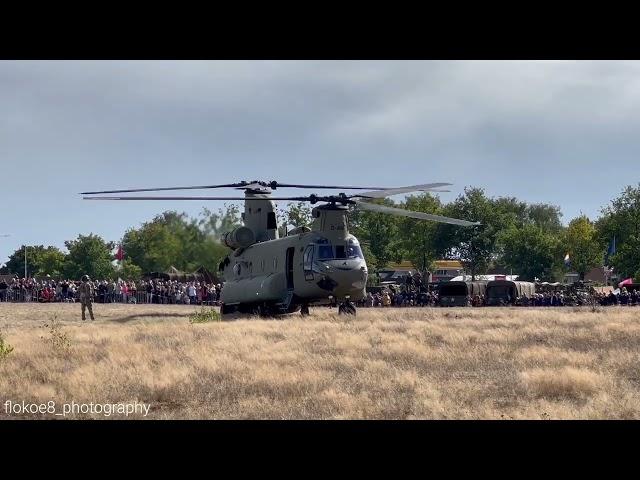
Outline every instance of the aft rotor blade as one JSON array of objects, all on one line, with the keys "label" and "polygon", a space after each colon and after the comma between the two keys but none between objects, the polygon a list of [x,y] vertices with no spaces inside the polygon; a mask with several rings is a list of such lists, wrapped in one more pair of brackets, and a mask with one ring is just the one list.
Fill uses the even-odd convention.
[{"label": "aft rotor blade", "polygon": [[238,200],[257,199],[272,200],[305,201],[309,200],[309,197],[272,197],[268,196],[262,197],[253,197],[241,196],[234,197],[226,196],[220,197],[198,196],[107,196],[105,197],[83,197],[84,200],[127,200],[125,201],[134,200],[168,200],[172,201],[191,200],[201,200],[205,201],[210,200]]},{"label": "aft rotor blade", "polygon": [[201,189],[227,188],[240,187],[244,185],[241,183],[232,183],[230,184],[211,185],[195,186],[162,187],[156,188],[126,189],[120,190],[113,190],[89,192],[81,192],[80,195],[96,195],[101,194],[124,193],[146,192],[157,191],[182,190]]},{"label": "aft rotor blade", "polygon": [[449,183],[431,183],[429,184],[425,184],[394,188],[389,188],[378,191],[363,192],[363,193],[355,195],[359,197],[376,198],[384,198],[399,194],[420,191],[440,191],[433,189],[438,189],[441,187],[453,185]]},{"label": "aft rotor blade", "polygon": [[360,201],[356,202],[356,208],[377,212],[419,219],[439,222],[462,226],[471,226],[480,225],[480,222],[473,222],[420,212],[413,211],[381,205]]}]

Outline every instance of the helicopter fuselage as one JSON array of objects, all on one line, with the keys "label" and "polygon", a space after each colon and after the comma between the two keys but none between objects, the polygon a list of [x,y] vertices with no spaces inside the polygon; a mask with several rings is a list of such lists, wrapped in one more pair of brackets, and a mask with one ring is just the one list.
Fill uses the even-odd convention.
[{"label": "helicopter fuselage", "polygon": [[318,305],[334,303],[346,299],[357,300],[364,299],[368,270],[357,238],[348,232],[346,219],[347,207],[332,205],[323,205],[313,209],[314,221],[312,229],[295,229],[290,235],[280,238],[256,243],[245,248],[239,248],[230,253],[220,265],[225,281],[221,299],[226,312],[238,310],[243,312],[258,309],[271,311],[292,312],[302,305]]}]

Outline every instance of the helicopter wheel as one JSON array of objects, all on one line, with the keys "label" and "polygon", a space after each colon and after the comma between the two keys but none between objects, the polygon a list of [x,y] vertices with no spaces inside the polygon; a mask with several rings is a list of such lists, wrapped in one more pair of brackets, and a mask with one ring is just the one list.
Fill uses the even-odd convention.
[{"label": "helicopter wheel", "polygon": [[309,306],[307,305],[302,305],[301,308],[300,313],[301,311],[301,316],[308,316],[310,315]]},{"label": "helicopter wheel", "polygon": [[269,310],[266,304],[260,304],[256,305],[253,305],[250,310],[250,314],[258,316],[262,318],[269,316],[270,311]]},{"label": "helicopter wheel", "polygon": [[220,308],[220,314],[223,315],[227,315],[233,313],[237,310],[237,307],[235,306],[231,306],[223,304],[222,304]]}]

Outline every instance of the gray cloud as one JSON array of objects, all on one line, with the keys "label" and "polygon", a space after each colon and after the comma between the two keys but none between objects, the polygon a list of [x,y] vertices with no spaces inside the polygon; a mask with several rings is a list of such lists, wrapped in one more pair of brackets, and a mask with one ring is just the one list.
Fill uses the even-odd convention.
[{"label": "gray cloud", "polygon": [[171,206],[195,214],[201,205],[86,205],[74,193],[84,189],[119,186],[184,184],[242,179],[325,180],[399,185],[421,181],[452,181],[456,191],[442,196],[449,201],[467,185],[483,186],[491,195],[515,195],[529,201],[560,204],[567,220],[581,211],[593,215],[627,184],[639,182],[640,62],[465,62],[279,61],[167,62],[135,61],[93,62],[0,62],[0,166],[7,196],[22,198],[30,212],[46,211],[46,220],[12,211],[4,214],[0,229],[14,234],[11,241],[3,240],[1,253],[22,241],[60,244],[78,232],[95,231],[115,240],[128,228]]}]

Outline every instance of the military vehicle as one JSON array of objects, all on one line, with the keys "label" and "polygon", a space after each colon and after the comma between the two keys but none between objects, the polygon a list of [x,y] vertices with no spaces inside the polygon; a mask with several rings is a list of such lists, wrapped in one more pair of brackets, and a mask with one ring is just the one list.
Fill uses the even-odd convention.
[{"label": "military vehicle", "polygon": [[536,293],[535,284],[531,282],[503,280],[493,280],[486,283],[485,304],[489,306],[502,305],[513,305],[516,299],[525,295],[530,299]]},{"label": "military vehicle", "polygon": [[483,296],[485,293],[487,282],[485,281],[452,281],[442,283],[439,289],[439,306],[469,306],[474,295]]},{"label": "military vehicle", "polygon": [[[84,196],[85,200],[120,200],[135,201],[156,200],[177,201],[244,200],[243,226],[225,234],[221,241],[231,250],[218,267],[225,281],[221,296],[221,313],[225,315],[237,312],[269,316],[300,311],[304,315],[308,314],[310,305],[338,305],[338,313],[356,314],[353,301],[364,299],[368,270],[358,239],[349,232],[347,214],[352,208],[468,227],[479,223],[370,203],[371,200],[417,191],[439,191],[449,183],[431,183],[398,188],[287,184],[278,182],[245,181],[237,183],[215,185],[115,190],[81,193],[87,195],[175,190],[229,188],[244,190],[244,197],[226,196]],[[312,210],[313,223],[311,228],[303,227],[293,229],[279,239],[275,201],[289,201],[308,202],[315,206]],[[367,190],[356,194],[292,196],[272,196],[272,192],[278,188],[328,189],[341,190]]]}]

